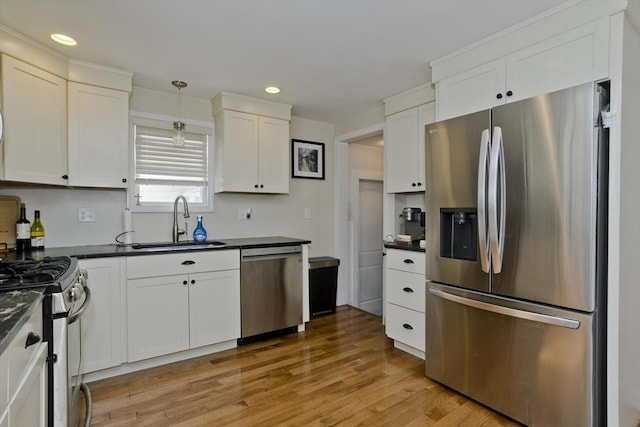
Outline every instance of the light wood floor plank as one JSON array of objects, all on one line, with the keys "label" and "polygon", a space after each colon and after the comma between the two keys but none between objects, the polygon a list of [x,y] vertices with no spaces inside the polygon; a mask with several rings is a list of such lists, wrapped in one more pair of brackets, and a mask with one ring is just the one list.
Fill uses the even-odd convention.
[{"label": "light wood floor plank", "polygon": [[313,319],[304,332],[253,343],[223,352],[100,381],[90,384],[93,397],[92,425],[97,426],[332,426],[336,425],[355,426],[518,426],[518,424],[424,377],[424,361],[394,348],[391,340],[385,337],[380,318],[350,307],[339,307],[336,314]]}]

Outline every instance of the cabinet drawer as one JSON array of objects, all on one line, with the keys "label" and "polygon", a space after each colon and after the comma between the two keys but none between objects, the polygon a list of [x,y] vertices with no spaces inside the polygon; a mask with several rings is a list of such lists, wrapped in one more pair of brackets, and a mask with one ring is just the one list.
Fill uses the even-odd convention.
[{"label": "cabinet drawer", "polygon": [[221,250],[181,253],[136,256],[127,258],[127,279],[135,278],[152,277],[169,275],[186,274],[201,272],[221,270],[239,269],[240,265],[240,259],[239,250],[235,249],[231,250]]},{"label": "cabinet drawer", "polygon": [[387,296],[388,302],[424,313],[425,311],[425,278],[424,274],[410,273],[398,270],[387,269]]},{"label": "cabinet drawer", "polygon": [[387,267],[389,268],[396,269],[425,275],[425,253],[421,252],[393,249],[387,249]]},{"label": "cabinet drawer", "polygon": [[425,350],[425,314],[389,303],[387,304],[386,319],[386,335],[395,340],[424,352]]},{"label": "cabinet drawer", "polygon": [[[43,335],[42,312],[42,306],[40,303],[27,322],[22,327],[9,345],[7,350],[8,356],[8,368],[9,372],[8,395],[12,396],[16,391],[20,382],[24,376],[28,365],[37,352],[41,345]],[[40,341],[25,348],[25,346],[29,333],[37,334],[40,338]]]}]

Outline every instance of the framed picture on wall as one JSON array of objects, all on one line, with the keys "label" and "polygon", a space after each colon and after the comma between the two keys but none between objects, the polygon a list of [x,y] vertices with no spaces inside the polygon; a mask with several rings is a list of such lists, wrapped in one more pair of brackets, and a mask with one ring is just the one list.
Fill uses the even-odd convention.
[{"label": "framed picture on wall", "polygon": [[297,178],[318,179],[325,180],[325,166],[324,162],[325,152],[325,144],[323,143],[292,139],[292,177]]}]

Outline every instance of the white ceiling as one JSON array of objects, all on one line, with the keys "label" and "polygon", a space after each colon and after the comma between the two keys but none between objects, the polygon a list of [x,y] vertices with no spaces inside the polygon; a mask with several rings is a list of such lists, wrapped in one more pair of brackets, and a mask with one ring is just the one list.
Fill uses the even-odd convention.
[{"label": "white ceiling", "polygon": [[[189,83],[182,94],[209,99],[222,90],[292,104],[295,116],[331,123],[335,123],[380,105],[382,99],[429,81],[428,63],[432,60],[559,4],[566,0],[0,0],[0,22],[69,57],[128,70],[134,72],[134,86],[172,92],[171,80],[180,79]],[[78,46],[73,48],[56,45],[48,37],[53,32],[65,33],[78,39]],[[278,85],[283,90],[278,96],[268,96],[262,90],[269,84]]]}]

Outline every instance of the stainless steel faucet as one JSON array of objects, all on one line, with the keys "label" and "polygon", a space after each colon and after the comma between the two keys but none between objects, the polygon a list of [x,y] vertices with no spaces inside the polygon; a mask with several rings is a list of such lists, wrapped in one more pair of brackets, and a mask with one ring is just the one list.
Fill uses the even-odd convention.
[{"label": "stainless steel faucet", "polygon": [[181,199],[184,205],[183,216],[185,219],[190,217],[188,205],[186,198],[182,195],[180,195],[174,200],[173,217],[173,221],[172,238],[174,243],[178,242],[180,235],[186,235],[186,223],[185,226],[185,230],[181,230],[178,225],[178,216],[177,211],[178,203]]}]

